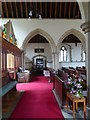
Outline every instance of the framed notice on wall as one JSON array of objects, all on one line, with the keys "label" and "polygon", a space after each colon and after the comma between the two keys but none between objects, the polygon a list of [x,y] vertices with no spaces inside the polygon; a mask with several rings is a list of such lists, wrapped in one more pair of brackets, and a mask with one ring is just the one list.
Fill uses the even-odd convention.
[{"label": "framed notice on wall", "polygon": [[35,51],[33,52],[38,53],[44,53],[44,49],[42,48],[37,48],[33,50]]}]

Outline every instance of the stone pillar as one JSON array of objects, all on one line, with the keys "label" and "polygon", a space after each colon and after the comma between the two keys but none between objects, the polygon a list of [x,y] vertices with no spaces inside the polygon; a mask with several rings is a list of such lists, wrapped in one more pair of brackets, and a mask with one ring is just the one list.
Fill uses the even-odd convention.
[{"label": "stone pillar", "polygon": [[56,55],[57,59],[56,63],[57,65],[57,69],[61,69],[61,66],[59,62],[59,52],[57,52],[57,57]]},{"label": "stone pillar", "polygon": [[55,70],[56,70],[59,68],[58,61],[59,63],[57,51],[55,54]]},{"label": "stone pillar", "polygon": [[59,57],[57,52],[53,52],[55,53],[52,53],[52,58],[53,64],[52,62],[52,66],[56,71],[59,67]]},{"label": "stone pillar", "polygon": [[26,52],[22,51],[22,66],[24,69],[25,65],[24,61],[25,62],[24,58],[25,60],[24,56],[25,58],[25,53]]},{"label": "stone pillar", "polygon": [[87,39],[86,42],[86,63],[87,77],[87,81],[88,91],[87,100],[87,104],[88,114],[87,112],[89,118],[90,112],[90,20],[89,22],[83,23],[81,26],[81,27],[84,32]]},{"label": "stone pillar", "polygon": [[53,51],[52,56],[52,62],[53,60],[52,64],[52,68],[55,69],[55,53]]}]

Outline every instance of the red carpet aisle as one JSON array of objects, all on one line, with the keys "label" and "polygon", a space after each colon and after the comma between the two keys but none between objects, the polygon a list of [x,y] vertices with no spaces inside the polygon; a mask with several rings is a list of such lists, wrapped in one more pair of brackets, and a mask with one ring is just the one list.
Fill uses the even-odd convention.
[{"label": "red carpet aisle", "polygon": [[42,76],[38,77],[34,77],[32,81],[34,82],[26,83],[24,83],[20,84],[22,83],[17,84],[17,89],[20,90],[25,90],[25,92],[22,97],[20,101],[17,105],[17,106],[11,116],[11,118],[60,118],[60,119],[61,120],[61,118],[63,119],[64,119],[59,107],[54,96],[52,92],[52,85],[53,87],[52,83],[49,83],[47,79],[48,78],[46,78]]}]

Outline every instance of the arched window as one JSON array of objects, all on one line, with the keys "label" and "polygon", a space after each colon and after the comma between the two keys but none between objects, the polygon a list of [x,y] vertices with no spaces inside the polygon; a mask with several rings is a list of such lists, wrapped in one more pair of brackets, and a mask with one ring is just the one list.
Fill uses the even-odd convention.
[{"label": "arched window", "polygon": [[59,59],[60,62],[67,61],[67,56],[66,58],[67,54],[67,51],[65,47],[66,46],[62,46],[60,50],[60,54]]},{"label": "arched window", "polygon": [[83,51],[83,55],[82,53],[83,57],[83,61],[85,61],[85,59],[86,55],[84,49]]}]

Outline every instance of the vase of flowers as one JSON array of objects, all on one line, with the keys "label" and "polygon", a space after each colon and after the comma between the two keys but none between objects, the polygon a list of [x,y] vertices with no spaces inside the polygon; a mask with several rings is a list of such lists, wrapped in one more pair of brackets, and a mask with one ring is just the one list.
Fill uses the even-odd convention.
[{"label": "vase of flowers", "polygon": [[67,83],[66,86],[70,93],[71,93],[78,97],[83,97],[84,96],[84,92],[86,94],[85,92],[82,91],[87,91],[87,86],[84,80],[80,78],[75,79],[77,78],[74,79],[70,78]]}]

